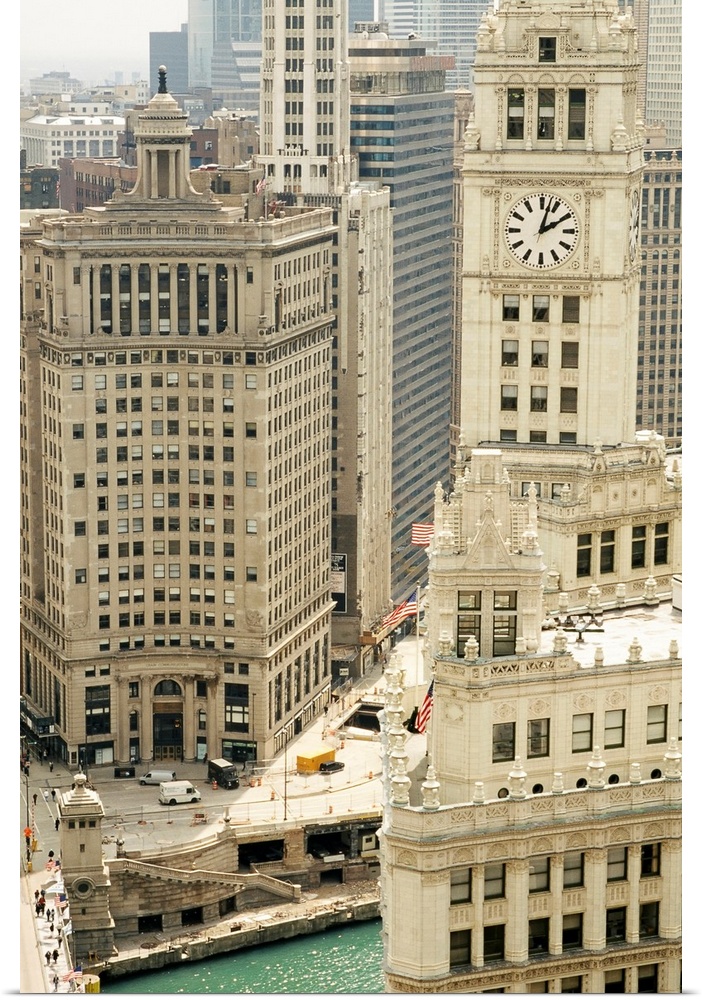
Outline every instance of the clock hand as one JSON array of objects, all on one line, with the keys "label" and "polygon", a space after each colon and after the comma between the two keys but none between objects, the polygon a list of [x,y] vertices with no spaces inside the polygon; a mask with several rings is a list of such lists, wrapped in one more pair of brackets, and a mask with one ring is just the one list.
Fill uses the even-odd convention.
[{"label": "clock hand", "polygon": [[551,207],[552,199],[550,199],[546,208],[538,230],[538,235],[542,234],[548,230],[550,226],[546,224],[546,220],[550,211]]},{"label": "clock hand", "polygon": [[539,232],[542,233],[546,232],[554,228],[564,222],[570,217],[570,213],[567,213],[559,219],[551,222],[544,226],[542,223],[542,228],[540,228]]}]

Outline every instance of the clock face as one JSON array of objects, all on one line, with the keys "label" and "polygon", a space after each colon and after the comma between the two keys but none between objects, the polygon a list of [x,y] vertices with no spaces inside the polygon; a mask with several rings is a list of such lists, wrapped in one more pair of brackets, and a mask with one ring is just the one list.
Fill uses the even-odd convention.
[{"label": "clock face", "polygon": [[630,260],[634,260],[638,247],[640,219],[640,215],[639,194],[637,189],[632,194],[631,201],[629,227],[629,252]]},{"label": "clock face", "polygon": [[521,264],[534,269],[546,269],[559,265],[572,255],[578,244],[579,224],[573,208],[560,196],[541,192],[523,197],[513,205],[508,214],[505,225],[505,238],[510,252]]}]

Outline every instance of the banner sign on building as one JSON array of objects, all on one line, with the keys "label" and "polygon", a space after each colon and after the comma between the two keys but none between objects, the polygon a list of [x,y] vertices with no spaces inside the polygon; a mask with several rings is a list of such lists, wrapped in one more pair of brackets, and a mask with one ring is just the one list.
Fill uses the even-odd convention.
[{"label": "banner sign on building", "polygon": [[344,553],[331,553],[331,567],[330,582],[331,598],[337,603],[332,613],[345,613],[347,609],[346,600],[346,593],[347,583],[346,579],[347,567],[346,561],[348,556]]}]

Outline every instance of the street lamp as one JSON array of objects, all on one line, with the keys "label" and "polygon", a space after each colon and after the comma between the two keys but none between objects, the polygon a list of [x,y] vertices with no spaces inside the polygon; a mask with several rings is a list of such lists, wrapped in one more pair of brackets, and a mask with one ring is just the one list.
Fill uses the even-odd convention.
[{"label": "street lamp", "polygon": [[573,631],[577,633],[576,643],[583,643],[583,631],[594,631],[603,632],[603,618],[602,609],[598,607],[595,598],[599,596],[599,589],[596,594],[591,595],[592,599],[592,606],[580,612],[570,613],[568,609],[568,595],[564,593],[559,595],[558,610],[551,613],[550,618],[554,623],[565,631]]}]

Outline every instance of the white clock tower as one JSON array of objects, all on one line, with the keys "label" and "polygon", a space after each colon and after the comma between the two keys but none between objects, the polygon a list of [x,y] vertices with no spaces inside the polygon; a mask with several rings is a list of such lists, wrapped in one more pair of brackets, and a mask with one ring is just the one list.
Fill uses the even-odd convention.
[{"label": "white clock tower", "polygon": [[461,424],[467,448],[505,443],[519,450],[528,445],[592,446],[596,441],[607,447],[634,441],[639,281],[638,234],[643,142],[636,110],[637,42],[632,12],[608,0],[561,3],[553,0],[503,0],[498,11],[484,15],[478,33],[475,67],[475,119],[467,128],[463,179],[464,223]]}]

